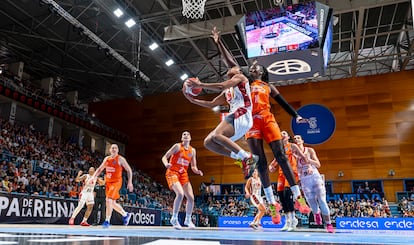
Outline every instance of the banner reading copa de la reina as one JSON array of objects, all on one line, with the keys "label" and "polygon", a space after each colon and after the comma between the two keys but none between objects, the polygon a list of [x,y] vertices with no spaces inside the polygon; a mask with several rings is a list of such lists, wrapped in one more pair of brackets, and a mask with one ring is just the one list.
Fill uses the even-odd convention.
[{"label": "banner reading copa de la reina", "polygon": [[[77,206],[78,202],[77,200],[50,198],[39,196],[32,196],[15,194],[11,194],[0,192],[0,223],[10,223],[31,224],[35,223],[42,224],[67,224],[70,217]],[[159,210],[145,209],[133,207],[125,207],[125,211],[133,213],[129,225],[161,226],[161,211]],[[118,225],[122,225],[122,217],[117,212],[113,212],[111,224]],[[83,209],[78,215],[75,221],[76,224],[80,223],[83,216]]]},{"label": "banner reading copa de la reina", "polygon": [[364,230],[414,230],[414,218],[336,218],[336,228],[339,229]]},{"label": "banner reading copa de la reina", "polygon": [[[224,216],[220,216],[218,219],[218,227],[223,228],[250,228],[249,225],[253,221],[254,217],[240,217]],[[265,228],[281,228],[285,225],[285,220],[283,216],[281,222],[281,223],[276,225],[272,223],[271,219],[272,218],[267,216],[262,218],[261,223],[264,229]]]}]

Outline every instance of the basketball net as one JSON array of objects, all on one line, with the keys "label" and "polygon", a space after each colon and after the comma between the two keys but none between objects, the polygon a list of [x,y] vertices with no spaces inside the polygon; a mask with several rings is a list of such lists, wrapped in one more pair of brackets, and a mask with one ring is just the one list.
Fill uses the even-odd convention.
[{"label": "basketball net", "polygon": [[183,8],[182,13],[185,17],[193,19],[199,19],[203,17],[205,4],[206,0],[182,0]]}]

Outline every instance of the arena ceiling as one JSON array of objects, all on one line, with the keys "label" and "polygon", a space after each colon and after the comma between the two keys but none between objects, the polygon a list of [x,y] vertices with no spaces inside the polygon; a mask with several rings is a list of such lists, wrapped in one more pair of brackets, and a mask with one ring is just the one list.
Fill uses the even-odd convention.
[{"label": "arena ceiling", "polygon": [[[30,74],[32,79],[51,76],[61,78],[55,88],[61,92],[78,90],[81,103],[119,98],[134,97],[140,100],[147,95],[178,91],[182,85],[180,75],[184,73],[212,81],[220,80],[226,70],[220,59],[217,49],[208,32],[179,39],[164,41],[165,27],[181,26],[191,28],[192,24],[203,26],[206,30],[217,24],[223,30],[222,35],[224,42],[241,65],[247,65],[247,60],[240,50],[231,19],[251,11],[273,7],[273,0],[207,0],[203,19],[191,20],[182,16],[182,0],[2,0],[0,7],[0,64],[23,60],[25,73]],[[325,76],[311,79],[303,79],[292,81],[278,81],[278,85],[284,85],[386,73],[396,71],[414,69],[413,41],[414,37],[411,0],[389,0],[339,1],[325,0],[320,2],[333,7],[335,21],[331,59]],[[137,24],[130,29],[124,25],[127,17],[133,17]],[[114,16],[113,10],[119,7],[125,11],[124,17],[118,18]],[[161,46],[153,51],[148,48],[155,41]],[[170,57],[175,63],[168,67],[164,62]],[[51,2],[56,3],[67,16],[63,15]]]}]

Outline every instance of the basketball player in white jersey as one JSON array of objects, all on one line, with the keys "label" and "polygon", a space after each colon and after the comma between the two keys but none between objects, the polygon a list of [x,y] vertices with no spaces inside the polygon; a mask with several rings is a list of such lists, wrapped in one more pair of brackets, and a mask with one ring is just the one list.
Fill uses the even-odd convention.
[{"label": "basketball player in white jersey", "polygon": [[326,224],[326,228],[329,233],[334,233],[334,229],[331,223],[330,214],[330,210],[327,204],[326,197],[326,193],[325,184],[318,170],[321,165],[319,160],[314,149],[310,147],[305,147],[303,139],[300,135],[295,135],[294,138],[295,142],[304,155],[306,156],[307,160],[302,157],[297,156],[297,165],[299,177],[301,181],[301,185],[306,199],[314,215],[314,219],[317,225],[322,225],[322,217]]},{"label": "basketball player in white jersey", "polygon": [[227,75],[229,79],[225,81],[217,83],[203,83],[198,78],[194,80],[188,80],[190,86],[199,87],[210,90],[222,92],[211,101],[197,99],[186,93],[184,86],[183,89],[183,95],[192,103],[203,107],[212,108],[222,105],[227,102],[230,107],[229,113],[209,135],[204,139],[204,146],[211,151],[238,160],[242,160],[242,166],[245,179],[248,179],[252,174],[259,157],[242,149],[235,141],[241,138],[253,125],[252,110],[252,104],[249,81],[245,75],[241,72],[240,67],[234,66],[228,70]]},{"label": "basketball player in white jersey", "polygon": [[256,169],[255,169],[252,175],[247,181],[245,187],[245,196],[246,198],[250,198],[251,203],[256,207],[258,208],[258,211],[253,221],[250,225],[253,229],[257,229],[262,227],[261,224],[261,220],[264,215],[266,211],[266,208],[263,202],[262,195],[261,196],[262,188],[262,184],[258,174],[258,170]]},{"label": "basketball player in white jersey", "polygon": [[94,203],[94,188],[96,184],[97,178],[94,178],[93,176],[95,172],[95,168],[94,167],[90,167],[88,173],[89,174],[83,174],[83,171],[79,171],[77,176],[75,180],[76,182],[80,182],[83,181],[83,187],[81,192],[79,195],[79,200],[78,205],[75,209],[69,221],[69,225],[74,225],[74,221],[76,217],[84,206],[85,204],[87,205],[87,209],[84,215],[84,217],[81,223],[79,224],[82,226],[90,226],[87,222],[88,219],[93,209]]}]

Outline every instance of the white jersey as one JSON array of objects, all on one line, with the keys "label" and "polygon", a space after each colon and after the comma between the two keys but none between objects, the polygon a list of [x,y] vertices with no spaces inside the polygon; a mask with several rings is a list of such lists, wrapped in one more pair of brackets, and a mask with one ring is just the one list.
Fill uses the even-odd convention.
[{"label": "white jersey", "polygon": [[[297,160],[297,167],[300,180],[301,179],[304,177],[314,175],[320,175],[319,171],[318,170],[314,165],[306,163],[305,159],[301,158],[303,157],[298,157]],[[307,158],[310,156],[309,149],[308,147],[304,147],[303,153]]]},{"label": "white jersey", "polygon": [[257,207],[264,202],[263,201],[261,194],[262,184],[260,178],[253,178],[252,176],[251,181],[251,194],[250,199],[253,205]]},{"label": "white jersey", "polygon": [[227,121],[229,118],[229,123],[233,124],[234,130],[234,135],[229,138],[234,142],[244,136],[253,125],[252,108],[252,104],[250,86],[248,82],[240,82],[237,86],[226,89],[224,92],[227,102],[230,106],[229,115],[225,116]]},{"label": "white jersey", "polygon": [[[229,113],[234,113],[240,108],[244,108],[251,113],[252,109],[252,104],[250,88],[250,84],[247,82],[242,82],[237,85],[237,86],[226,89],[225,92],[226,100],[230,107]],[[236,114],[236,118],[238,117]]]},{"label": "white jersey", "polygon": [[93,193],[94,189],[96,184],[97,178],[93,178],[91,175],[87,174],[86,175],[86,180],[85,178],[83,187],[82,192],[86,192]]},{"label": "white jersey", "polygon": [[262,184],[260,178],[252,178],[251,183],[251,194],[254,195],[261,196],[261,190]]}]

